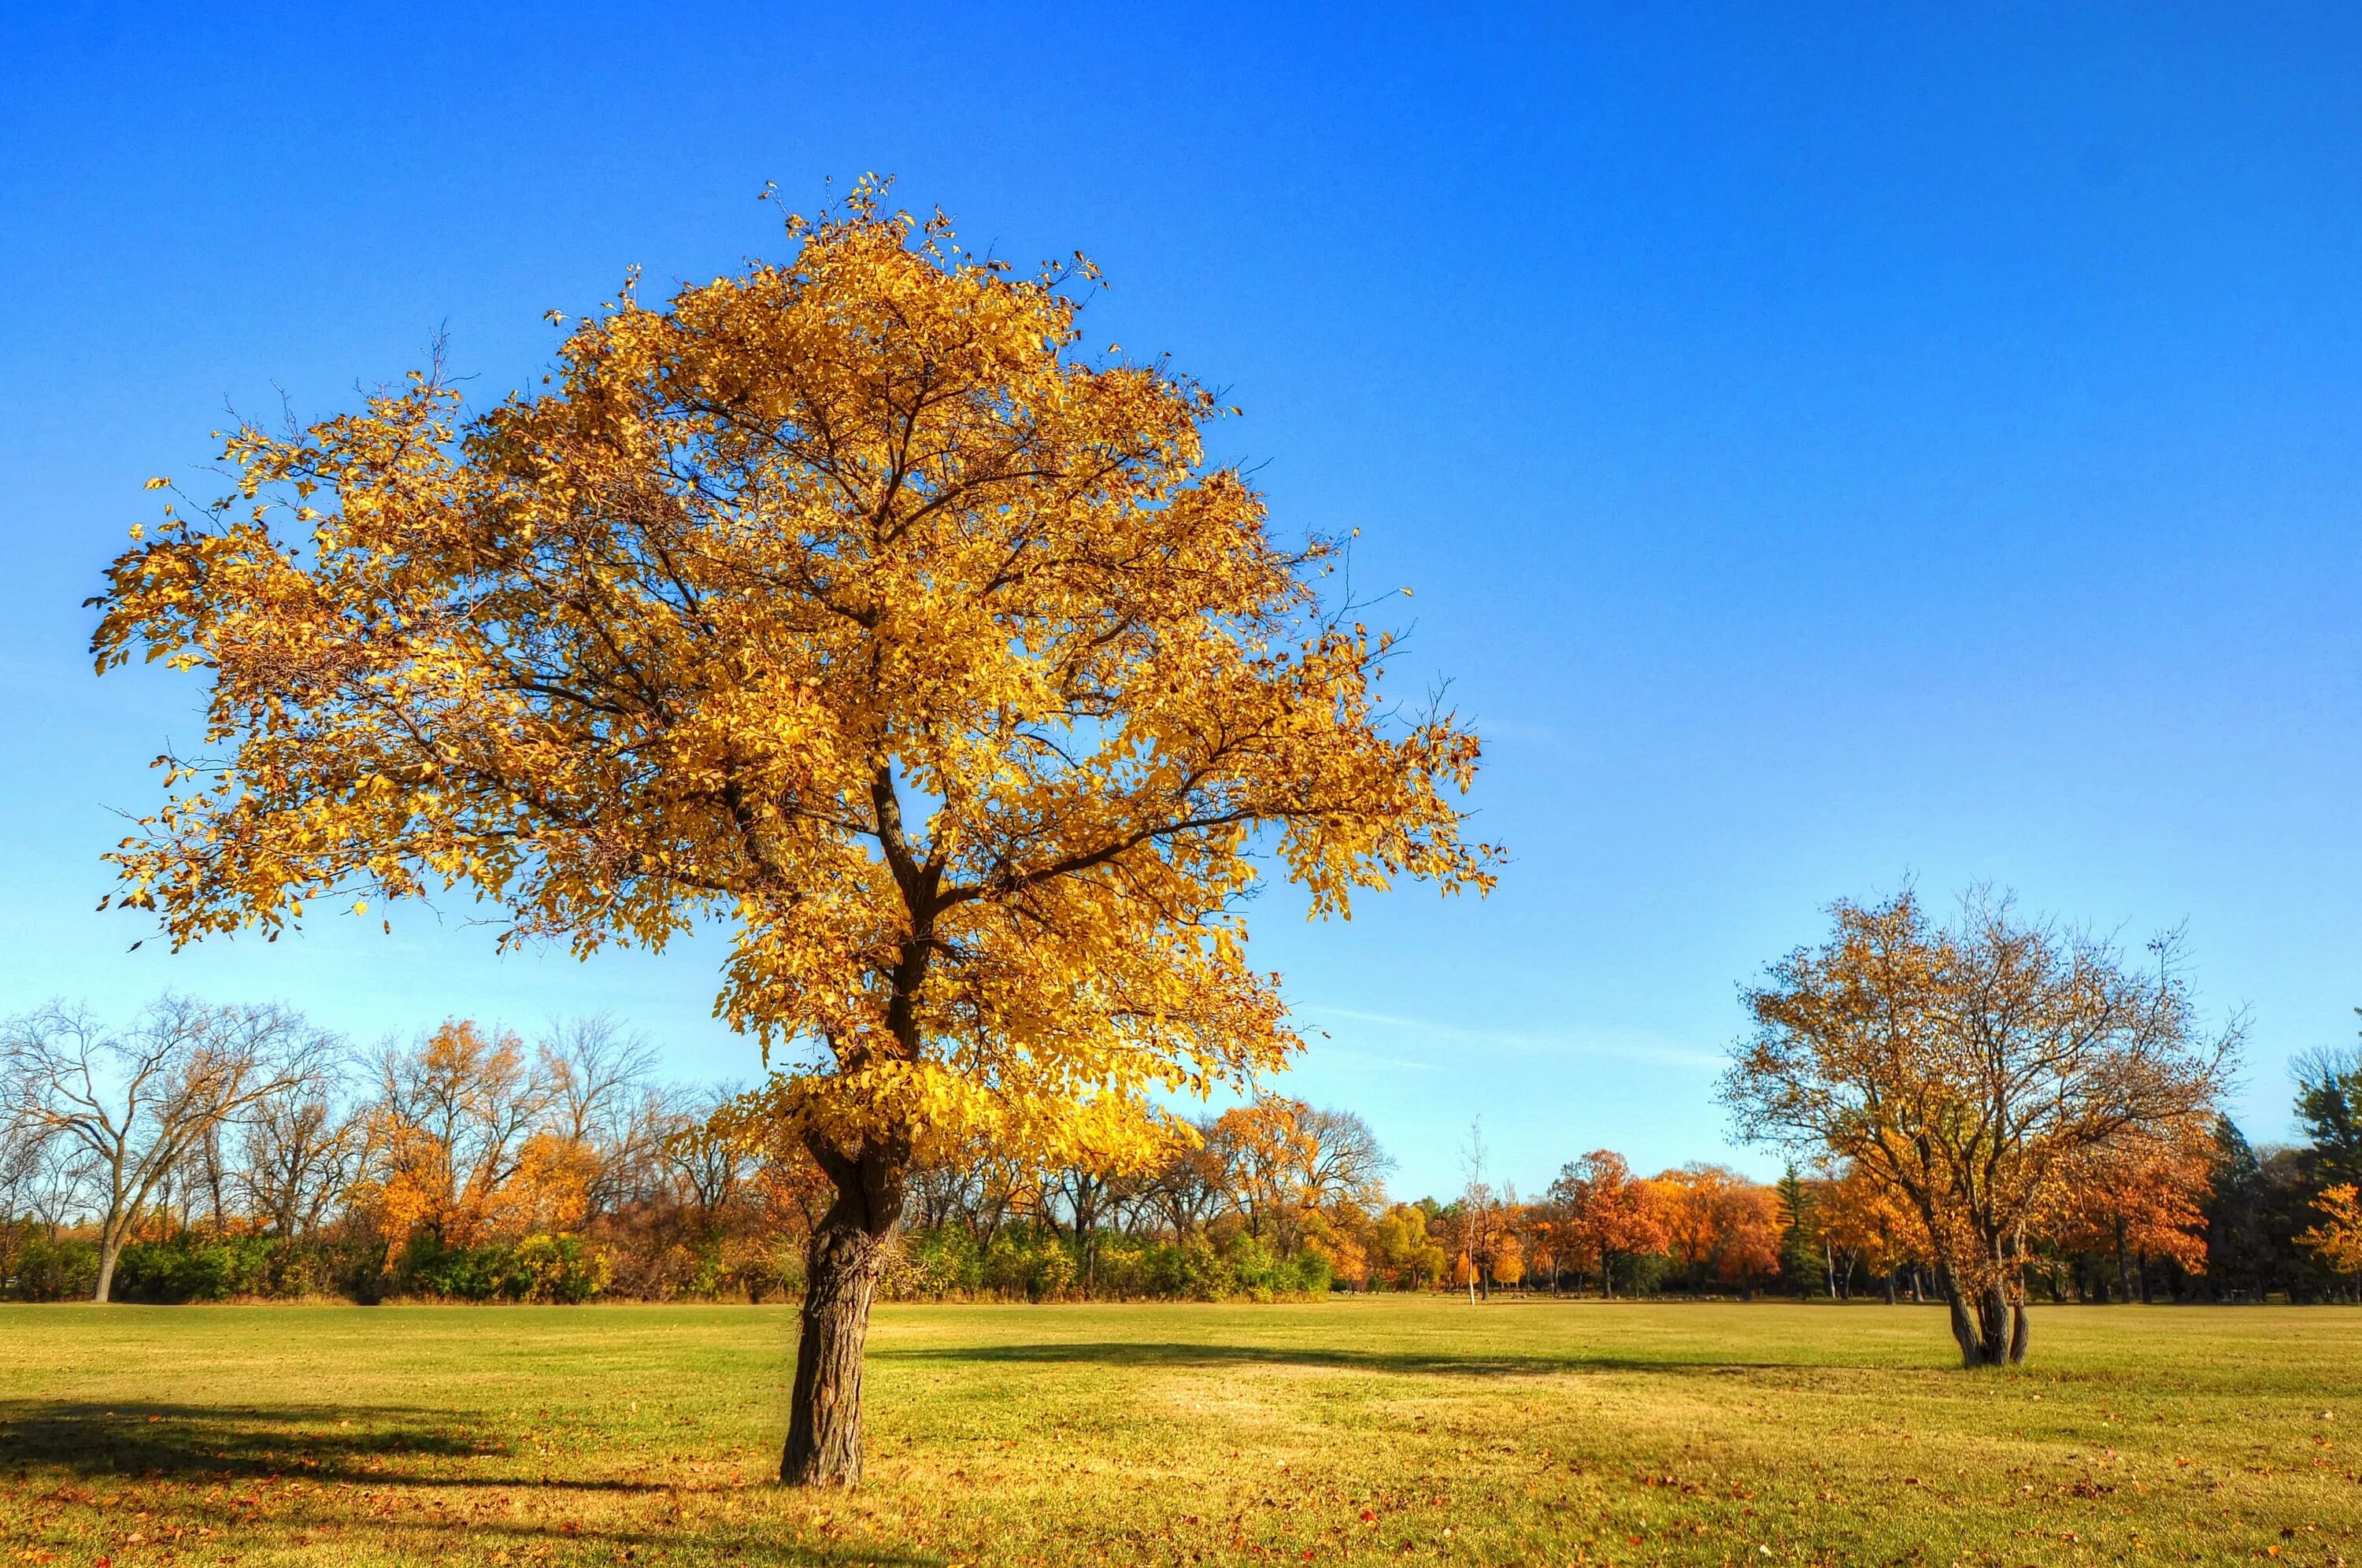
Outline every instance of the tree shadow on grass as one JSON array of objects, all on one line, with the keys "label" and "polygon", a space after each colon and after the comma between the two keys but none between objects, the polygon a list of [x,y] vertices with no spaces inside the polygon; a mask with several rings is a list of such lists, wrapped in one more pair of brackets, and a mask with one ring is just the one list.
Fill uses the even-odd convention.
[{"label": "tree shadow on grass", "polygon": [[135,1474],[179,1478],[286,1475],[326,1480],[404,1479],[387,1473],[387,1465],[405,1460],[484,1458],[503,1455],[506,1446],[471,1436],[426,1410],[401,1408],[315,1405],[204,1406],[129,1401],[18,1400],[0,1401],[0,1465],[60,1468],[86,1475]]},{"label": "tree shadow on grass", "polygon": [[[175,1483],[163,1495],[139,1494],[143,1518],[182,1516],[190,1529],[211,1525],[228,1537],[245,1527],[233,1504],[222,1504],[204,1484],[274,1480],[350,1485],[376,1496],[414,1488],[424,1495],[452,1487],[533,1493],[666,1494],[680,1490],[668,1483],[515,1474],[517,1456],[506,1444],[470,1433],[447,1415],[419,1408],[346,1405],[200,1406],[150,1402],[21,1399],[0,1401],[0,1484],[61,1471],[79,1479]],[[398,1518],[363,1513],[345,1492],[306,1488],[296,1504],[307,1517],[280,1525],[310,1532],[362,1528],[414,1540],[440,1561],[486,1560],[498,1546],[598,1542],[613,1549],[679,1548],[689,1541],[677,1531],[575,1522],[471,1517],[469,1506],[446,1512],[443,1503]],[[844,1542],[806,1542],[735,1522],[696,1529],[692,1543],[713,1556],[789,1568],[823,1563],[842,1568],[935,1568],[941,1556]],[[52,1499],[103,1508],[105,1491]],[[469,1471],[452,1467],[465,1461],[491,1461]]]},{"label": "tree shadow on grass", "polygon": [[1717,1357],[1641,1357],[1575,1352],[1494,1354],[1463,1352],[1364,1351],[1327,1348],[1122,1341],[871,1350],[871,1357],[881,1360],[1059,1364],[1088,1364],[1122,1367],[1201,1368],[1255,1365],[1295,1366],[1418,1375],[1491,1377],[1547,1375],[1574,1372],[1638,1372],[1692,1376],[1806,1370],[1842,1370],[1825,1361],[1804,1358],[1738,1360]]}]

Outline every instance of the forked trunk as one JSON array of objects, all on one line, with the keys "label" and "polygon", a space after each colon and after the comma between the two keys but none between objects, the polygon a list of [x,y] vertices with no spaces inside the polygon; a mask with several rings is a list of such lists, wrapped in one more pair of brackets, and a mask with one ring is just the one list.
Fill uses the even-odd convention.
[{"label": "forked trunk", "polygon": [[807,1252],[807,1274],[787,1440],[779,1476],[786,1485],[854,1486],[860,1483],[864,1347],[872,1302],[902,1211],[903,1180],[900,1165],[865,1159],[822,1162],[840,1187],[838,1196],[813,1233]]},{"label": "forked trunk", "polygon": [[1956,1277],[1950,1296],[1950,1324],[1966,1369],[2021,1364],[2025,1356],[2029,1332],[2026,1313],[2022,1301],[2014,1300],[2001,1284],[1992,1284],[1970,1293],[1961,1289]]}]

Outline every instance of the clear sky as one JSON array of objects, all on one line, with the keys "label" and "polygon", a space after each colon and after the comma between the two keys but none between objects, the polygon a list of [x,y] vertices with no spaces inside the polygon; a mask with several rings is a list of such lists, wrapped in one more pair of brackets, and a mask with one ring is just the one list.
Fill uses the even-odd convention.
[{"label": "clear sky", "polygon": [[1085,248],[1110,275],[1088,331],[1223,387],[1247,412],[1222,436],[1256,471],[1283,529],[1360,527],[1356,587],[1414,585],[1409,676],[1444,675],[1489,742],[1481,826],[1516,856],[1486,903],[1397,892],[1346,925],[1306,926],[1274,896],[1255,942],[1319,1037],[1293,1090],[1364,1112],[1401,1159],[1400,1190],[1452,1188],[1467,1123],[1482,1115],[1497,1171],[1529,1187],[1593,1146],[1619,1147],[1641,1168],[1732,1155],[1709,1090],[1745,978],[1821,928],[1828,900],[1997,878],[2039,909],[2139,939],[2182,922],[2208,1010],[2251,1009],[2255,1045],[2235,1112],[2258,1141],[2288,1133],[2288,1055],[2350,1036],[2361,881],[2356,526],[2362,450],[2362,15],[2346,6],[1992,6],[1974,25],[1881,6],[1440,8],[713,6],[53,7],[0,7],[0,1011],[61,994],[124,1008],[168,985],[222,999],[280,997],[362,1037],[466,1013],[520,1023],[602,1008],[647,1031],[684,1076],[745,1077],[753,1053],[709,1019],[717,945],[579,966],[557,954],[498,959],[462,912],[171,954],[95,905],[117,811],[154,801],[148,758],[195,729],[192,682],[89,675],[85,599],[161,472],[193,485],[225,408],[318,418],[421,361],[436,329],[485,399],[527,384],[555,346],[543,312],[590,309],[635,263],[649,282],[709,278],[776,244],[766,180],[800,206],[870,168],[1019,262]]}]

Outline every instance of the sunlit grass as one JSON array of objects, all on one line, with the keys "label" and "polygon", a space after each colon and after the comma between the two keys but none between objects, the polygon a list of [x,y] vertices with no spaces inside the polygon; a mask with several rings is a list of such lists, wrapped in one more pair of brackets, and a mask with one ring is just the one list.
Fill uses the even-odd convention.
[{"label": "sunlit grass", "polygon": [[883,1308],[871,1342],[869,1484],[855,1496],[790,1494],[773,1485],[792,1313],[773,1309],[0,1308],[0,1540],[8,1562],[367,1564],[423,1562],[756,1563],[1460,1562],[2080,1562],[2362,1560],[2362,1483],[2346,1429],[2362,1416],[2362,1310],[2072,1308],[2038,1313],[2034,1364],[2010,1374],[1952,1371],[1939,1309],[1520,1302],[1386,1297],[1293,1307]]}]

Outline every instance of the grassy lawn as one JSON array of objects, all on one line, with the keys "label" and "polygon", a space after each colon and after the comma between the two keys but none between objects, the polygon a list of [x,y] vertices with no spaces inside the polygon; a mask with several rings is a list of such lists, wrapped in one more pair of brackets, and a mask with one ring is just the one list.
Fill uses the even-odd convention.
[{"label": "grassy lawn", "polygon": [[1790,1563],[2362,1561],[2362,1310],[2061,1309],[2037,1312],[2033,1365],[1975,1376],[1950,1370],[1939,1309],[1502,1302],[1391,1297],[1281,1307],[884,1308],[871,1340],[869,1485],[856,1496],[797,1496],[772,1486],[792,1317],[785,1309],[0,1308],[0,1562],[365,1564],[424,1562],[915,1564],[1352,1562]]}]

